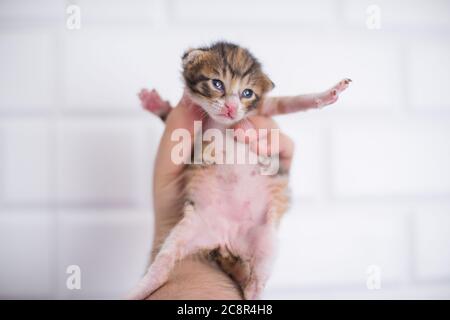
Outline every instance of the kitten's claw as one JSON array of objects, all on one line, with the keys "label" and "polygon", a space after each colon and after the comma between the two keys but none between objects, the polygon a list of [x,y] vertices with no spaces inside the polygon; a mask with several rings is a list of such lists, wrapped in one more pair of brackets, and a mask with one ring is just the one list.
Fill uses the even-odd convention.
[{"label": "kitten's claw", "polygon": [[346,89],[347,89],[349,85],[352,81],[352,80],[348,78],[344,78],[346,79],[341,80],[338,84],[333,87],[332,90],[336,90],[337,95]]}]

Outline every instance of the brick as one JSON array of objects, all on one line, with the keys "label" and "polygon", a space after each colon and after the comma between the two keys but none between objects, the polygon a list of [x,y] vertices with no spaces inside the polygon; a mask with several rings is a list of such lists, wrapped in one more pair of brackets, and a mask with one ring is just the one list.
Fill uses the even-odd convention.
[{"label": "brick", "polygon": [[430,280],[450,279],[450,237],[449,233],[450,223],[450,208],[440,207],[442,208],[432,208],[428,210],[421,210],[416,216],[416,220],[414,226],[414,231],[416,246],[415,264],[418,278],[423,281]]},{"label": "brick", "polygon": [[[365,207],[357,208],[326,208],[319,210],[309,210],[300,205],[292,208],[283,220],[279,232],[279,255],[276,261],[273,275],[270,284],[270,288],[310,288],[328,286],[350,286],[366,290],[367,268],[372,265],[378,265],[381,269],[381,285],[386,284],[406,281],[408,276],[407,261],[407,240],[404,216],[391,209],[377,210]],[[332,214],[326,213],[332,211]]]},{"label": "brick", "polygon": [[174,104],[182,95],[180,76],[180,56],[187,46],[183,45],[186,41],[178,43],[179,37],[172,33],[164,34],[149,32],[144,32],[140,29],[129,28],[125,30],[114,28],[100,28],[92,27],[68,33],[65,44],[65,62],[66,78],[64,89],[67,100],[67,106],[70,108],[92,110],[124,110],[132,112],[140,109],[137,94],[142,87],[153,87],[158,89],[164,97],[171,99]]},{"label": "brick", "polygon": [[366,22],[368,15],[366,11],[369,5],[378,5],[381,10],[381,28],[388,27],[403,27],[408,29],[415,28],[422,30],[428,27],[444,27],[449,25],[450,11],[450,4],[446,0],[441,0],[430,2],[418,0],[413,1],[403,0],[392,1],[384,0],[374,2],[367,0],[362,1],[358,0],[346,0],[344,3],[344,17],[351,23],[366,27]]},{"label": "brick", "polygon": [[9,203],[39,203],[41,204],[49,202],[51,196],[50,187],[50,169],[53,164],[53,160],[50,150],[50,128],[46,120],[15,120],[1,123],[0,124],[0,174],[2,182],[2,188],[0,188],[0,200]]},{"label": "brick", "polygon": [[13,32],[0,34],[0,50],[2,53],[2,58],[0,61],[0,94],[0,108],[41,108],[50,106],[53,102],[54,70],[54,54],[51,37],[45,34],[39,33],[17,33]]},{"label": "brick", "polygon": [[137,147],[137,167],[136,167],[138,179],[137,180],[137,193],[136,197],[139,207],[153,210],[152,187],[154,164],[159,144],[160,137],[162,136],[164,125],[160,119],[149,113],[148,117],[143,118],[138,128],[136,141]]},{"label": "brick", "polygon": [[357,124],[343,124],[332,132],[333,187],[339,196],[418,196],[450,194],[450,170],[447,165],[450,161],[450,146],[448,142],[449,129],[445,118],[440,121],[434,120],[428,121],[424,119],[413,121],[404,120],[400,121],[389,120],[377,121],[373,120],[361,121]]},{"label": "brick", "polygon": [[98,121],[92,120],[80,121],[74,120],[59,122],[58,137],[58,153],[57,186],[59,202],[74,205],[82,204],[109,205],[129,205],[136,204],[138,195],[139,159],[140,154],[137,141],[138,136],[132,122],[128,123],[121,121]]},{"label": "brick", "polygon": [[51,217],[47,213],[34,210],[27,212],[10,212],[6,211],[0,214],[0,256],[1,261],[0,284],[0,297],[8,299],[15,298],[47,298],[51,293],[53,278],[53,267],[52,262],[54,242],[53,234],[52,221]]},{"label": "brick", "polygon": [[323,190],[322,179],[322,175],[324,171],[323,156],[323,138],[319,126],[304,115],[290,115],[281,117],[277,120],[281,131],[290,137],[295,142],[295,151],[290,174],[290,186],[293,198],[304,197],[317,199]]},{"label": "brick", "polygon": [[[152,238],[152,222],[150,213],[114,210],[86,210],[82,211],[63,211],[60,219],[59,234],[60,243],[58,255],[59,259],[57,271],[58,275],[58,293],[60,297],[75,299],[121,299],[133,287],[144,273],[148,262]],[[66,270],[69,265],[78,265],[81,269],[81,290],[69,290],[66,286],[67,275]]]},{"label": "brick", "polygon": [[[282,35],[275,33],[268,33],[263,39],[249,40],[249,46],[262,60],[267,71],[277,86],[273,94],[290,95],[319,92],[329,88],[344,78],[351,78],[353,82],[347,91],[343,93],[336,104],[324,110],[328,112],[375,110],[395,110],[400,108],[404,102],[401,89],[402,85],[399,65],[400,57],[395,43],[391,39],[371,38],[361,34],[319,32],[314,34],[298,31],[293,31]],[[301,41],[292,41],[293,38],[301,39]]]},{"label": "brick", "polygon": [[282,299],[291,300],[316,299],[320,300],[329,299],[351,299],[355,300],[366,299],[372,300],[377,299],[393,300],[416,299],[447,299],[450,295],[450,289],[447,283],[438,284],[435,283],[431,284],[409,285],[396,285],[384,287],[380,290],[375,290],[359,289],[351,287],[329,287],[306,289],[297,288],[285,289],[268,289],[264,294],[263,299]]},{"label": "brick", "polygon": [[0,3],[0,19],[2,23],[10,23],[14,24],[21,23],[27,25],[33,25],[37,23],[47,23],[51,22],[55,23],[57,22],[61,23],[64,19],[65,13],[64,1],[44,0],[39,1],[27,0],[16,1],[12,0],[2,0]]},{"label": "brick", "polygon": [[187,2],[180,0],[175,0],[172,4],[174,18],[182,22],[199,23],[243,23],[243,24],[256,23],[270,24],[271,23],[308,23],[319,22],[327,24],[335,22],[336,18],[336,9],[332,1],[324,0],[306,3],[296,1],[284,0],[276,2],[268,1],[263,2],[254,0],[243,2],[235,0],[225,2],[216,0],[212,1],[204,0],[199,0]]},{"label": "brick", "polygon": [[441,44],[436,41],[422,41],[410,47],[408,59],[409,63],[408,70],[410,77],[408,80],[409,85],[409,99],[413,107],[425,111],[432,109],[450,109],[450,104],[449,100],[444,98],[448,92],[450,85],[450,46]]},{"label": "brick", "polygon": [[[290,30],[282,34],[273,30],[264,33],[264,37],[256,30],[248,29],[244,32],[230,30],[222,33],[219,29],[199,30],[195,37],[190,30],[169,31],[162,36],[156,32],[144,32],[138,29],[131,33],[122,30],[94,28],[69,33],[66,45],[66,59],[67,79],[65,87],[69,108],[101,109],[108,110],[114,109],[135,110],[138,104],[135,93],[143,86],[155,87],[175,104],[182,92],[180,78],[180,55],[189,47],[194,47],[210,43],[219,39],[229,40],[248,47],[262,62],[277,86],[273,94],[297,94],[321,91],[327,89],[346,76],[353,79],[352,87],[346,92],[338,103],[339,110],[384,109],[392,109],[399,108],[403,102],[398,64],[400,60],[395,43],[381,39],[372,40],[362,35],[350,36],[346,33],[321,33],[315,34]],[[292,42],[292,38],[299,38],[303,41]],[[289,49],[285,44],[290,42]]]},{"label": "brick", "polygon": [[88,24],[100,22],[116,23],[133,22],[131,23],[142,22],[150,22],[152,17],[153,1],[135,0],[130,1],[124,0],[115,1],[113,2],[105,0],[96,0],[94,1],[82,0],[75,3],[80,7],[82,23],[81,28],[83,28],[84,21]]}]

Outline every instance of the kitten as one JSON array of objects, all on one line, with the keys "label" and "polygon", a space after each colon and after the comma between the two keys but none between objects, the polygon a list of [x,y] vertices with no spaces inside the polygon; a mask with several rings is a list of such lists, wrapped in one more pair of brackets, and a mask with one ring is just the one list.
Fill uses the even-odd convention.
[{"label": "kitten", "polygon": [[[199,165],[187,165],[184,171],[183,217],[168,235],[145,276],[130,295],[130,299],[144,299],[167,281],[168,277],[176,262],[191,254],[199,253],[216,260],[223,269],[240,285],[245,299],[258,299],[270,274],[271,265],[273,260],[276,229],[289,204],[287,168],[280,168],[280,173],[273,175],[261,175],[259,170],[262,164],[236,164],[230,165],[203,163]],[[340,92],[346,89],[351,80],[345,79],[329,90],[319,94],[264,99],[266,95],[275,85],[263,71],[260,63],[248,50],[230,43],[218,42],[211,46],[188,50],[182,57],[183,75],[187,94],[192,101],[203,109],[208,116],[209,127],[224,129],[241,121],[253,114],[273,115],[320,107],[335,102]],[[163,101],[156,91],[143,90],[139,95],[144,108],[165,119],[172,108],[167,101]],[[248,153],[248,145],[239,143],[243,149]]]}]

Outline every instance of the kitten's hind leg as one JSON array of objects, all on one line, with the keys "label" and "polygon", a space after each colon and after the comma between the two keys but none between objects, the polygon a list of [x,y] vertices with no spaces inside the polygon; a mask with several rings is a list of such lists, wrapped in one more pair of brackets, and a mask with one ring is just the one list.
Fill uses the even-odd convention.
[{"label": "kitten's hind leg", "polygon": [[206,229],[198,215],[194,213],[194,208],[192,204],[187,204],[184,209],[184,218],[174,227],[165,241],[161,249],[150,266],[145,276],[140,281],[136,287],[128,294],[127,299],[140,300],[147,298],[152,293],[167,281],[170,274],[176,263],[189,255],[197,252],[203,249],[212,249],[215,245],[213,239],[203,232],[200,238],[198,233]]},{"label": "kitten's hind leg", "polygon": [[276,231],[274,225],[267,225],[263,227],[259,227],[253,238],[252,255],[249,262],[250,266],[250,274],[248,279],[243,288],[244,298],[247,300],[251,300],[260,299],[263,290],[270,276],[274,260],[275,250],[275,243],[276,239],[275,237]]},{"label": "kitten's hind leg", "polygon": [[343,92],[349,85],[352,79],[343,79],[333,87],[321,93],[307,94],[295,96],[277,97],[270,97],[265,99],[260,112],[264,115],[273,116],[273,115],[290,113],[323,107],[332,104],[336,102],[341,92]]},{"label": "kitten's hind leg", "polygon": [[153,89],[150,91],[146,89],[142,89],[138,95],[141,101],[141,104],[144,109],[160,117],[164,122],[172,108],[168,101],[163,100],[155,89]]}]

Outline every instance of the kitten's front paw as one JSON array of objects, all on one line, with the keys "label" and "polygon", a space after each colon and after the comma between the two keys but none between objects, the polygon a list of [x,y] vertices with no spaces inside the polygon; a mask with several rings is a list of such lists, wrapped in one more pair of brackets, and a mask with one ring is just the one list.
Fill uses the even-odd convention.
[{"label": "kitten's front paw", "polygon": [[143,108],[159,116],[160,116],[166,111],[167,103],[164,101],[162,99],[158,93],[154,88],[150,91],[146,89],[142,89],[139,93],[138,95],[141,101],[141,104]]},{"label": "kitten's front paw", "polygon": [[353,81],[351,79],[347,78],[346,78],[342,80],[336,85],[332,88],[332,94],[336,96],[338,95],[343,91],[348,88],[349,84]]},{"label": "kitten's front paw", "polygon": [[317,97],[315,101],[317,107],[320,108],[332,104],[337,101],[338,97],[339,97],[340,93],[347,89],[349,85],[352,81],[351,79],[346,78],[342,80],[337,84],[330,89],[323,93],[322,95]]}]

